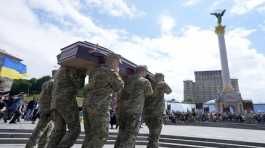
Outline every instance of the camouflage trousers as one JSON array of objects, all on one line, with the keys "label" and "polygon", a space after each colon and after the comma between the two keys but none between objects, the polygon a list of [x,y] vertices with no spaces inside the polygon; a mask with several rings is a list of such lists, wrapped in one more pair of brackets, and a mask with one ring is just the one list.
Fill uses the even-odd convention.
[{"label": "camouflage trousers", "polygon": [[46,148],[48,144],[49,140],[49,138],[51,134],[53,127],[53,123],[50,116],[46,114],[47,115],[41,115],[39,120],[31,136],[25,147],[26,148],[34,148],[38,143],[38,148]]},{"label": "camouflage trousers", "polygon": [[109,118],[110,120],[108,109],[106,108],[104,112],[94,112],[88,107],[84,106],[83,109],[84,124],[85,134],[85,138],[83,143],[82,148],[102,148],[107,140],[108,136],[109,122]]},{"label": "camouflage trousers", "polygon": [[134,148],[135,146],[136,138],[140,127],[141,121],[140,123],[141,113],[121,113],[119,119],[119,131],[117,139],[115,143],[115,144],[114,148]]},{"label": "camouflage trousers", "polygon": [[149,140],[147,147],[148,148],[158,148],[159,146],[159,140],[162,128],[163,120],[163,116],[145,116],[145,119],[144,119],[147,126],[149,130],[149,136],[148,140]]},{"label": "camouflage trousers", "polygon": [[[49,145],[48,143],[48,148],[69,148],[73,146],[80,133],[81,129],[80,124],[79,111],[77,106],[75,107],[69,107],[69,109],[66,105],[64,108],[60,108],[60,110],[57,109],[52,111],[52,116],[54,123],[54,129],[51,135]],[[68,130],[67,132],[66,130],[66,126]]]}]

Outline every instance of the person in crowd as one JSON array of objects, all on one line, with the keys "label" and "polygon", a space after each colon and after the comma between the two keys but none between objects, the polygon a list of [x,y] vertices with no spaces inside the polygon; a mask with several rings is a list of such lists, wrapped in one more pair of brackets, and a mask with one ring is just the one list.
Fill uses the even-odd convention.
[{"label": "person in crowd", "polygon": [[32,119],[33,115],[33,113],[35,109],[37,106],[37,102],[35,97],[30,101],[29,101],[28,105],[27,105],[24,117],[25,118],[23,119],[28,121]]},{"label": "person in crowd", "polygon": [[14,101],[10,107],[11,113],[12,111],[12,116],[9,123],[14,124],[20,121],[20,118],[23,113],[24,102],[23,101],[24,97],[23,94],[18,94],[20,95],[17,95],[15,99],[14,100]]},{"label": "person in crowd", "polygon": [[5,96],[1,96],[0,100],[1,98],[0,103],[0,118],[1,120],[4,116],[4,114],[6,110],[6,104],[4,100],[5,98]]},{"label": "person in crowd", "polygon": [[39,117],[40,119],[40,110],[38,102],[36,106],[33,110],[32,113],[32,117],[31,118],[32,124],[35,124],[35,122]]},{"label": "person in crowd", "polygon": [[110,110],[110,121],[111,129],[114,129],[113,126],[116,125],[116,130],[118,127],[117,121],[116,114],[113,110]]},{"label": "person in crowd", "polygon": [[7,99],[4,100],[4,101],[6,105],[6,111],[5,109],[3,119],[6,124],[7,122],[7,121],[11,119],[12,116],[15,111],[14,107],[13,106],[13,105],[15,101],[14,96],[8,96]]}]

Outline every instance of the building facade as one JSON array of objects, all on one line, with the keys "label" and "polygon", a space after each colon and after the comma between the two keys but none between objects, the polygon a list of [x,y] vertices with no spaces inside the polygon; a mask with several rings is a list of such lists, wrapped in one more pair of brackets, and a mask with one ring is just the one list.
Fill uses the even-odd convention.
[{"label": "building facade", "polygon": [[[210,100],[217,99],[223,89],[222,75],[221,70],[216,70],[212,71],[196,71],[194,72],[195,78],[195,82],[191,80],[188,80],[184,81],[184,102],[193,103],[204,103]],[[231,79],[231,82],[233,87],[236,92],[240,92],[239,91],[238,79]]]}]

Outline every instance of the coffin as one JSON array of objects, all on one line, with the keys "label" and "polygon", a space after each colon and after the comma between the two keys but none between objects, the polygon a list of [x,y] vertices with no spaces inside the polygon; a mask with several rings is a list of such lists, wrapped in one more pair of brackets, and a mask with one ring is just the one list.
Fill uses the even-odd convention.
[{"label": "coffin", "polygon": [[[97,65],[105,62],[106,55],[113,53],[112,51],[108,49],[95,44],[90,43],[85,41],[83,42],[79,41],[61,49],[61,53],[57,56],[58,64],[60,65],[64,65],[74,67],[78,67],[87,69],[89,71],[93,70]],[[137,65],[126,59],[122,57],[121,59],[122,63],[120,65],[120,74],[125,75],[129,75],[134,73]]]}]

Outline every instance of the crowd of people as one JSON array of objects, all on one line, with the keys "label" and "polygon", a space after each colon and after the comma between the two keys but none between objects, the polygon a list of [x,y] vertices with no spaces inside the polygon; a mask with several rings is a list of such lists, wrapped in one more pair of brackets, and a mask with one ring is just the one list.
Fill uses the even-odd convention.
[{"label": "crowd of people", "polygon": [[265,113],[245,112],[247,113],[238,114],[227,112],[223,113],[205,112],[194,112],[196,111],[188,112],[170,112],[168,111],[165,119],[173,123],[182,122],[228,122],[239,123],[258,124],[265,124]]},{"label": "crowd of people", "polygon": [[[40,116],[39,111],[39,103],[37,99],[35,98],[34,98],[31,100],[26,102],[23,98],[24,98],[23,95],[19,94],[21,95],[8,96],[10,95],[4,95],[0,97],[0,119],[4,121],[5,123],[14,124],[21,121],[21,119],[25,121],[29,121],[33,123],[31,124],[35,124],[36,121],[39,117]],[[110,110],[110,125],[111,129],[114,129],[114,125],[116,130],[118,127],[116,113],[112,110]],[[82,109],[81,107],[79,109],[82,113]]]},{"label": "crowd of people", "polygon": [[12,96],[8,95],[2,95],[0,98],[0,119],[4,119],[3,120],[5,123],[14,124],[21,121],[21,119],[24,119],[26,121],[30,121],[34,124],[36,120],[39,116],[39,108],[37,100],[34,97],[31,101],[27,102],[24,101],[24,94],[19,94],[17,95]]}]

